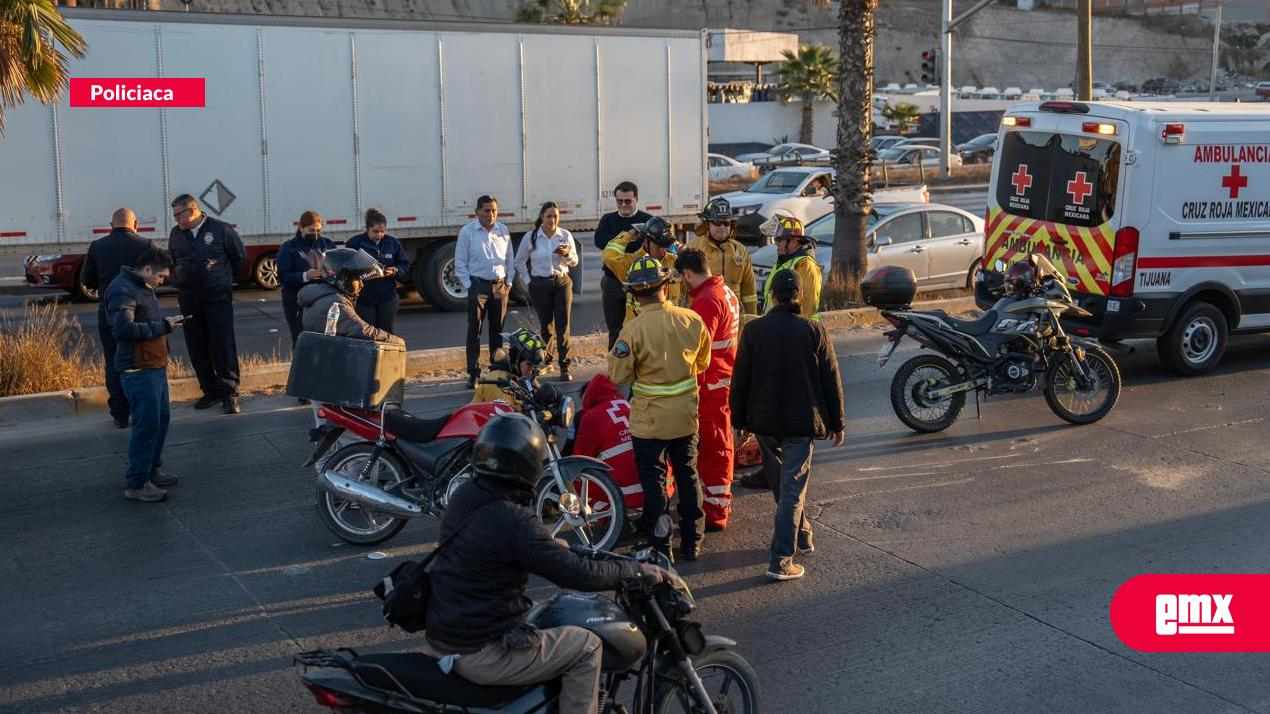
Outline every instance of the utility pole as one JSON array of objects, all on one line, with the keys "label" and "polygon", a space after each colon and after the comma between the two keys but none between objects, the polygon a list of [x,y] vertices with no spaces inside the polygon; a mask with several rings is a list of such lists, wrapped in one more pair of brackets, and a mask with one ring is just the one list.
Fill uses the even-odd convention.
[{"label": "utility pole", "polygon": [[1092,0],[1079,0],[1077,12],[1078,20],[1076,90],[1077,98],[1082,101],[1092,100]]},{"label": "utility pole", "polygon": [[1214,23],[1214,34],[1212,46],[1212,57],[1210,77],[1209,102],[1216,101],[1216,94],[1217,74],[1220,61],[1220,36],[1222,17],[1223,2],[1219,0],[1216,7],[1216,13]]},{"label": "utility pole", "polygon": [[951,165],[951,94],[952,72],[952,30],[981,10],[994,2],[994,0],[978,0],[971,8],[954,18],[953,13],[953,0],[943,0],[941,23],[940,64],[940,117],[939,122],[940,144],[940,176],[945,179],[949,178]]}]

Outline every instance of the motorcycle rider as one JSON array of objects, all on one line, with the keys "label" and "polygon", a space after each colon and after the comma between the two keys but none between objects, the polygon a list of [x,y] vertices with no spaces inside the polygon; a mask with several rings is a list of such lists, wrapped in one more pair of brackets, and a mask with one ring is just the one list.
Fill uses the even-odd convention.
[{"label": "motorcycle rider", "polygon": [[764,314],[771,311],[775,305],[771,292],[774,278],[779,271],[792,270],[798,274],[801,290],[800,314],[813,320],[819,320],[819,304],[823,281],[822,271],[816,259],[814,238],[806,235],[802,221],[789,216],[775,215],[759,226],[762,234],[774,240],[778,253],[778,260],[764,285]]},{"label": "motorcycle rider", "polygon": [[336,326],[336,334],[345,337],[405,345],[402,338],[368,324],[355,312],[356,300],[366,280],[385,276],[383,268],[375,259],[363,251],[346,248],[336,248],[324,252],[325,275],[322,282],[308,285],[299,291],[298,301],[302,309],[302,323],[305,331],[324,333],[330,308],[334,303],[339,305],[339,316]]},{"label": "motorcycle rider", "polygon": [[711,355],[711,336],[700,316],[690,310],[671,304],[666,287],[671,272],[650,254],[635,261],[626,274],[625,287],[640,304],[639,314],[624,324],[618,339],[608,356],[608,372],[615,383],[632,385],[631,432],[636,463],[644,495],[644,508],[640,527],[658,550],[670,556],[670,543],[653,535],[654,526],[667,509],[667,460],[672,466],[679,502],[681,553],[685,560],[696,560],[700,555],[704,524],[702,485],[697,475],[698,412],[697,375],[709,368]]},{"label": "motorcycle rider", "polygon": [[537,387],[536,373],[548,362],[545,351],[546,343],[539,335],[521,327],[508,337],[508,346],[495,352],[495,360],[485,369],[477,383],[471,404],[504,400],[519,410],[523,407],[514,394],[491,382],[510,379],[512,375],[516,374],[523,378],[532,378]]},{"label": "motorcycle rider", "polygon": [[[672,270],[678,248],[673,226],[660,217],[653,216],[647,222],[634,224],[630,230],[622,232],[608,243],[603,251],[602,258],[605,268],[615,275],[625,285],[629,273],[637,261],[647,256],[657,261],[668,271]],[[628,292],[626,313],[623,325],[629,323],[639,309],[638,303]],[[667,285],[666,289],[669,300],[676,305],[680,303],[680,286],[673,282]],[[641,241],[641,247],[630,253],[628,246],[636,241]]]},{"label": "motorcycle rider", "polygon": [[671,576],[659,567],[625,562],[601,562],[581,557],[553,538],[529,506],[547,454],[546,437],[534,421],[521,413],[497,415],[482,429],[472,450],[475,479],[459,488],[446,510],[439,536],[444,540],[466,525],[434,559],[430,573],[431,586],[424,652],[452,666],[456,674],[478,685],[521,685],[561,678],[559,709],[560,714],[596,714],[603,645],[597,635],[575,625],[538,630],[524,621],[532,602],[524,595],[531,572],[564,588],[587,591],[613,590],[626,579],[642,578],[647,584],[668,581]]},{"label": "motorcycle rider", "polygon": [[697,237],[688,243],[687,247],[700,250],[705,254],[711,274],[722,277],[723,284],[739,298],[743,313],[747,315],[757,315],[757,293],[754,273],[749,252],[736,238],[738,223],[737,216],[726,198],[719,197],[710,200],[698,215],[701,220],[696,229]]}]

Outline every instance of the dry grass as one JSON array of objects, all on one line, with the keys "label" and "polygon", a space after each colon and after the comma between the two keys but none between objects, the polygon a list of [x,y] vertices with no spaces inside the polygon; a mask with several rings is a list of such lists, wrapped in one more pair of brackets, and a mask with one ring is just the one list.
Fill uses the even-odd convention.
[{"label": "dry grass", "polygon": [[[269,356],[253,354],[239,354],[239,361],[240,372],[244,372],[289,364],[290,360],[279,356],[276,347]],[[170,380],[176,379],[193,378],[195,375],[191,365],[185,358],[170,354],[168,365],[168,376]]]},{"label": "dry grass", "polygon": [[61,305],[28,305],[24,310],[24,321],[15,324],[7,318],[0,325],[0,396],[6,396],[64,390],[103,383],[102,359],[96,354],[94,340],[84,333],[80,325]]},{"label": "dry grass", "polygon": [[831,274],[822,286],[820,302],[820,311],[826,311],[867,307],[859,298],[860,293],[858,281],[835,276]]}]

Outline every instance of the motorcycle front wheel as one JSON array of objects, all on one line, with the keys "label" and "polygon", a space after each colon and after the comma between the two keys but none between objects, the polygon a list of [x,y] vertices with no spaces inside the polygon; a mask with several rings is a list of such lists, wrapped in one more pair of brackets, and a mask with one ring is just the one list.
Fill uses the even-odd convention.
[{"label": "motorcycle front wheel", "polygon": [[622,492],[610,475],[599,471],[583,471],[571,485],[570,493],[563,498],[554,478],[549,475],[541,479],[536,489],[535,511],[552,536],[573,544],[593,546],[603,550],[612,550],[616,545],[627,522],[627,513]]},{"label": "motorcycle front wheel", "polygon": [[932,433],[947,429],[956,421],[965,403],[965,392],[959,392],[937,400],[931,400],[925,396],[928,391],[948,386],[960,380],[958,369],[953,363],[941,356],[933,354],[922,354],[907,361],[899,368],[891,383],[890,396],[893,409],[898,418],[911,429],[920,433]]},{"label": "motorcycle front wheel", "polygon": [[1121,377],[1116,363],[1105,351],[1093,348],[1085,349],[1083,365],[1091,381],[1082,387],[1071,358],[1065,355],[1059,355],[1049,368],[1044,392],[1047,403],[1054,413],[1066,421],[1079,425],[1097,422],[1107,415],[1117,403],[1121,388]]},{"label": "motorcycle front wheel", "polygon": [[[692,658],[694,669],[701,681],[716,712],[734,714],[757,714],[759,707],[758,677],[749,663],[735,651],[720,649]],[[658,714],[701,714],[706,711],[700,704],[690,683],[676,671],[672,671],[669,678],[659,684],[654,711]]]},{"label": "motorcycle front wheel", "polygon": [[[320,486],[317,489],[317,504],[319,513],[324,523],[333,533],[346,542],[361,545],[373,545],[390,539],[405,526],[407,519],[393,517],[329,493]],[[340,449],[326,460],[325,468],[381,488],[410,476],[407,467],[392,453],[383,450],[369,469],[365,468],[374,450],[374,443],[360,442]]]}]

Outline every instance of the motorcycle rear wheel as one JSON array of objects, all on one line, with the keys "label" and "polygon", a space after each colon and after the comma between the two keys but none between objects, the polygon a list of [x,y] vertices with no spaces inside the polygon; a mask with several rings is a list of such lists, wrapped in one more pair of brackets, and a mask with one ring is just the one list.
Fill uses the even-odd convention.
[{"label": "motorcycle rear wheel", "polygon": [[[344,541],[359,545],[372,545],[391,539],[406,525],[407,519],[395,518],[331,494],[319,486],[317,490],[317,505],[320,516],[328,529]],[[361,474],[374,449],[374,443],[360,442],[342,448],[325,460],[325,468],[338,471],[351,477]],[[382,451],[365,478],[360,480],[380,485],[409,477],[410,473],[405,464],[391,452]]]},{"label": "motorcycle rear wheel", "polygon": [[628,516],[622,492],[612,477],[605,473],[598,471],[583,471],[573,483],[574,492],[585,506],[589,506],[593,511],[585,510],[574,519],[565,513],[560,503],[560,493],[554,478],[549,475],[542,478],[536,488],[535,511],[553,537],[561,538],[571,544],[590,545],[603,550],[613,550],[622,534],[627,522]]},{"label": "motorcycle rear wheel", "polygon": [[919,433],[933,433],[947,429],[956,421],[965,404],[965,392],[959,392],[929,404],[921,395],[920,390],[931,387],[939,388],[958,382],[960,377],[957,367],[944,357],[933,354],[923,354],[906,361],[896,373],[891,383],[890,396],[893,409],[898,418],[908,427]]},{"label": "motorcycle rear wheel", "polygon": [[[719,649],[692,658],[693,667],[705,688],[716,711],[732,714],[756,714],[759,710],[759,692],[757,675],[750,664],[734,650]],[[698,701],[688,682],[681,676],[675,679],[662,682],[659,686],[654,711],[658,714],[700,714],[705,711]],[[671,677],[679,672],[675,670],[671,672]]]},{"label": "motorcycle rear wheel", "polygon": [[[1085,366],[1096,382],[1089,390],[1080,390],[1071,363],[1065,356],[1061,356],[1052,363],[1048,371],[1044,393],[1048,405],[1057,416],[1070,423],[1080,425],[1094,423],[1105,417],[1115,406],[1121,391],[1121,377],[1115,361],[1103,350],[1088,347],[1085,351]],[[1099,400],[1096,395],[1105,388],[1105,395]]]}]

